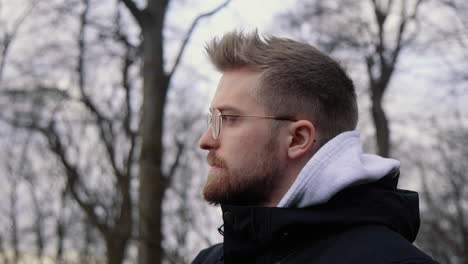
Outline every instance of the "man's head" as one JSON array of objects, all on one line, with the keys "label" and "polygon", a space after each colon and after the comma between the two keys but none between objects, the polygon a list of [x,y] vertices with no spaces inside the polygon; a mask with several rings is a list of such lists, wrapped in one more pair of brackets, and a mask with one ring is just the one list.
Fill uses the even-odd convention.
[{"label": "man's head", "polygon": [[[274,205],[285,193],[309,158],[326,142],[342,132],[355,129],[358,117],[356,99],[353,83],[336,61],[309,45],[284,38],[268,37],[262,40],[256,32],[248,35],[235,32],[225,35],[221,40],[214,39],[206,48],[211,61],[223,74],[211,106],[211,111],[219,111],[222,124],[221,132],[218,139],[214,139],[210,131],[205,132],[200,141],[200,147],[209,151],[208,160],[212,166],[204,193],[205,199],[214,203],[262,205]],[[274,117],[286,117],[291,120],[278,119]],[[228,115],[236,115],[241,117],[233,117]]]}]

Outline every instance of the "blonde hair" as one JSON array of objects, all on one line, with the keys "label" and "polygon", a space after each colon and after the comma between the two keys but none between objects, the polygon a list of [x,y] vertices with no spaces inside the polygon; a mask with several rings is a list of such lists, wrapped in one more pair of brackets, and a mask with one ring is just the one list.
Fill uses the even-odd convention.
[{"label": "blonde hair", "polygon": [[264,104],[267,112],[272,115],[276,115],[296,117],[300,115],[309,117],[318,132],[318,142],[320,147],[329,140],[344,131],[354,130],[357,124],[358,114],[355,89],[352,81],[337,61],[310,45],[285,38],[281,38],[272,36],[260,37],[257,31],[247,34],[235,31],[226,34],[220,39],[215,38],[207,44],[206,49],[208,56],[217,69],[222,72],[228,70],[247,67],[261,72],[261,85],[257,92],[257,100]]}]

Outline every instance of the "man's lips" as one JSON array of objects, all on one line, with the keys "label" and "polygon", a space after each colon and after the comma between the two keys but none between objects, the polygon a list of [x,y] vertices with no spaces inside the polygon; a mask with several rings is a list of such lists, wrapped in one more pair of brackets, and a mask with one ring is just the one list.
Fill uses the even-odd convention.
[{"label": "man's lips", "polygon": [[217,173],[222,170],[223,170],[221,166],[214,164],[210,164],[210,168],[209,169],[210,173]]},{"label": "man's lips", "polygon": [[220,164],[209,162],[208,163],[209,165],[214,168],[222,168],[222,165]]}]

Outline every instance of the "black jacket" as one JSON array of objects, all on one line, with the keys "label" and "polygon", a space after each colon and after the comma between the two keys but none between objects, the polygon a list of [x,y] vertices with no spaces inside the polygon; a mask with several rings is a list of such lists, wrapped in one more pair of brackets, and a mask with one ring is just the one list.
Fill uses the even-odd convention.
[{"label": "black jacket", "polygon": [[197,264],[226,263],[224,264],[266,263],[363,264],[367,263],[378,264],[422,264],[437,264],[431,258],[411,244],[415,240],[419,225],[418,193],[396,189],[397,177],[386,177],[377,182],[357,186],[346,189],[336,195],[327,203],[306,208],[277,208],[229,206],[223,204],[224,236],[224,244],[218,244],[202,251],[192,263]]}]

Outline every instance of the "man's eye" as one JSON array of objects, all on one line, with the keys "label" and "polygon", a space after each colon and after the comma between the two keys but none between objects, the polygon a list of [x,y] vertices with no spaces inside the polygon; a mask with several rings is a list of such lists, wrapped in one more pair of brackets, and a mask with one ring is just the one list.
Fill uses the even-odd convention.
[{"label": "man's eye", "polygon": [[222,120],[230,123],[237,121],[235,120],[237,120],[237,116],[223,116],[224,120]]}]

